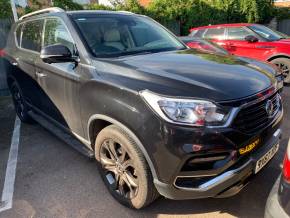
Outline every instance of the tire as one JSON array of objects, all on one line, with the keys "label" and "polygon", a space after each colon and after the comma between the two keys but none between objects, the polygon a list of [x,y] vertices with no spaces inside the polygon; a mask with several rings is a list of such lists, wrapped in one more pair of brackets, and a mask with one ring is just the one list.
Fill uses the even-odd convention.
[{"label": "tire", "polygon": [[122,129],[115,125],[110,125],[102,130],[97,136],[95,144],[95,155],[103,181],[110,192],[115,199],[122,204],[130,208],[139,209],[146,207],[156,199],[159,195],[153,183],[153,178],[143,154],[137,146],[135,141]]},{"label": "tire", "polygon": [[284,82],[286,83],[290,83],[290,59],[286,58],[277,58],[271,61],[271,63],[275,64],[277,66],[281,69],[284,76]]},{"label": "tire", "polygon": [[34,120],[29,116],[28,111],[29,113],[29,108],[24,99],[23,96],[21,89],[15,80],[10,86],[10,90],[12,97],[13,102],[16,113],[19,118],[22,122],[31,124],[34,123]]}]

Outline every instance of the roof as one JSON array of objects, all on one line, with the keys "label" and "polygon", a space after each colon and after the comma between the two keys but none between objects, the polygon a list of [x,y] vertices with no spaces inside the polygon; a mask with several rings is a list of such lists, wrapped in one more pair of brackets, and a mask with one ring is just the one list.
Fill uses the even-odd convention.
[{"label": "roof", "polygon": [[231,24],[222,24],[214,25],[204,26],[192,28],[189,30],[193,31],[191,30],[204,29],[214,28],[223,27],[237,27],[246,26],[250,26],[254,24],[248,23],[233,23]]}]

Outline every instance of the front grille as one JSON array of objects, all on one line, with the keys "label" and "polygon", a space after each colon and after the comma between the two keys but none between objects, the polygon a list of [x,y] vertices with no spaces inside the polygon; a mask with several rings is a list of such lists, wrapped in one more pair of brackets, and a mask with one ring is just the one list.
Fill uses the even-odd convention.
[{"label": "front grille", "polygon": [[[234,127],[245,133],[249,134],[254,133],[265,127],[273,120],[275,116],[278,112],[281,104],[279,94],[275,94],[270,97],[252,105],[246,107],[242,109],[241,110],[238,114],[233,124]],[[270,115],[268,114],[266,109],[266,105],[269,100],[272,102],[273,106],[273,110],[271,114]]]}]

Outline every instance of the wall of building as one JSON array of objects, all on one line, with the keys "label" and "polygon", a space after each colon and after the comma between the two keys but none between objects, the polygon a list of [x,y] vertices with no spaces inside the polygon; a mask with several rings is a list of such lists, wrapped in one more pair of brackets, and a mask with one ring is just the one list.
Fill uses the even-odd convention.
[{"label": "wall of building", "polygon": [[280,7],[290,7],[290,0],[278,0],[274,1],[275,6]]}]

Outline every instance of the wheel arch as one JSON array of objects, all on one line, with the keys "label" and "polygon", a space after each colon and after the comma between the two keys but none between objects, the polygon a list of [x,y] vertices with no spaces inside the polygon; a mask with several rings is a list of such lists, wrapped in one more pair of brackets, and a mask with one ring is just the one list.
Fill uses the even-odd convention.
[{"label": "wheel arch", "polygon": [[101,130],[107,126],[114,124],[115,125],[123,129],[136,143],[138,147],[142,152],[149,166],[151,172],[154,179],[157,179],[157,174],[152,161],[151,160],[148,153],[143,145],[136,135],[130,129],[120,122],[115,119],[103,114],[95,114],[90,117],[90,118],[88,122],[87,130],[88,134],[88,138],[93,149],[94,149],[94,142],[95,138]]},{"label": "wheel arch", "polygon": [[290,55],[284,54],[277,54],[275,55],[270,57],[267,61],[271,62],[273,60],[279,58],[286,58],[290,59]]}]

